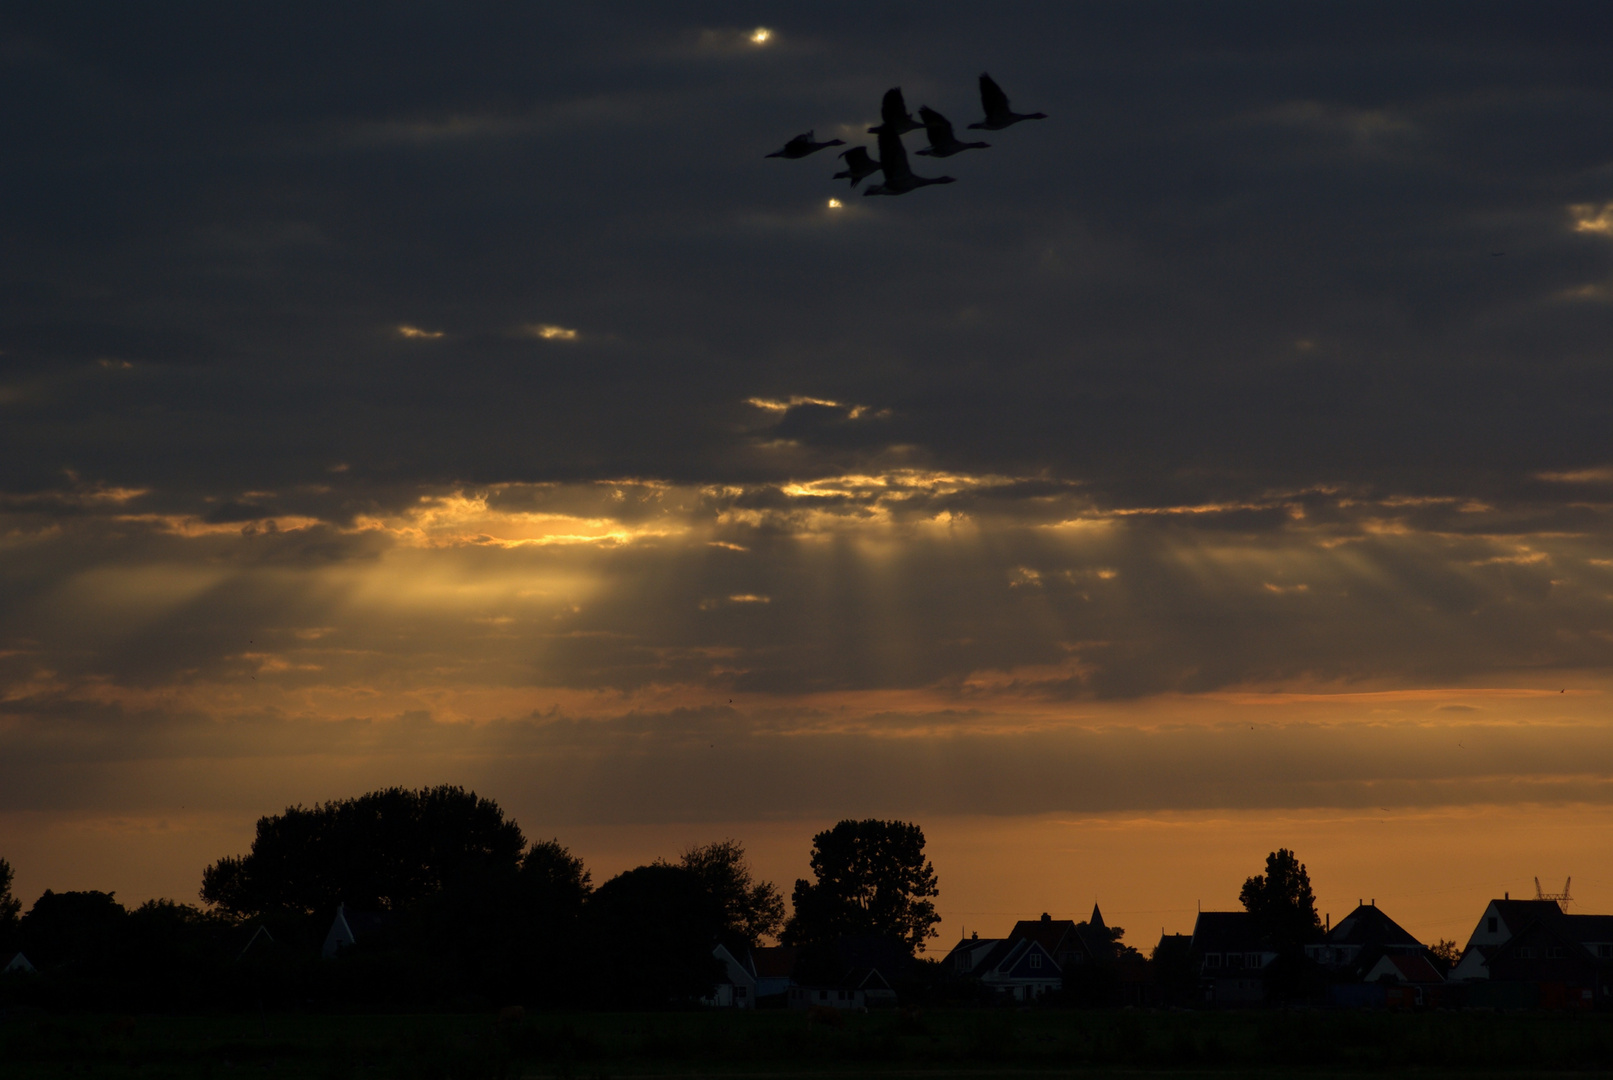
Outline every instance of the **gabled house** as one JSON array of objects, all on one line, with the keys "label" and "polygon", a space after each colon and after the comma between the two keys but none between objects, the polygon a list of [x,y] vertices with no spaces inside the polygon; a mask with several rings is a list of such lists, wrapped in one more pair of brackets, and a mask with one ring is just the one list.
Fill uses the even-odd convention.
[{"label": "gabled house", "polygon": [[33,974],[36,970],[34,966],[23,953],[19,951],[15,954],[4,968],[0,970],[0,974]]},{"label": "gabled house", "polygon": [[383,912],[365,912],[346,909],[345,904],[339,904],[335,917],[322,945],[321,956],[327,959],[334,958],[344,949],[351,947],[360,940],[370,940],[391,923],[391,916]]},{"label": "gabled house", "polygon": [[996,946],[1003,943],[1004,939],[982,938],[976,933],[970,937],[960,940],[942,961],[944,970],[955,976],[967,976],[974,975],[979,967]]},{"label": "gabled house", "polygon": [[1412,953],[1387,953],[1380,956],[1376,963],[1365,973],[1362,981],[1370,983],[1390,983],[1419,986],[1442,985],[1444,979],[1426,956]]},{"label": "gabled house", "polygon": [[755,1008],[757,996],[757,979],[751,950],[740,942],[731,944],[719,943],[713,950],[713,956],[724,964],[724,978],[714,988],[712,996],[702,1002],[707,1005],[724,1008]]},{"label": "gabled house", "polygon": [[1228,912],[1201,912],[1195,922],[1191,946],[1197,965],[1204,1002],[1225,1005],[1246,1005],[1265,1001],[1264,969],[1277,959],[1278,953],[1264,938],[1253,916],[1246,911]]},{"label": "gabled house", "polygon": [[1028,938],[1010,939],[1001,942],[975,972],[983,985],[1006,998],[1027,1003],[1061,988],[1063,979],[1061,970],[1051,953],[1037,941]]},{"label": "gabled house", "polygon": [[1547,911],[1521,927],[1505,942],[1492,948],[1486,964],[1490,979],[1498,983],[1524,984],[1533,987],[1538,1005],[1550,1008],[1613,1007],[1613,915],[1563,915],[1560,911],[1554,916]]},{"label": "gabled house", "polygon": [[1427,957],[1427,948],[1379,909],[1374,902],[1360,905],[1327,932],[1321,940],[1304,946],[1305,956],[1337,977],[1373,982],[1370,974],[1385,956]]},{"label": "gabled house", "polygon": [[1558,902],[1550,900],[1513,900],[1505,898],[1490,901],[1469,939],[1461,957],[1448,976],[1450,982],[1462,982],[1490,978],[1489,959],[1497,949],[1526,926],[1540,918],[1554,918],[1563,914]]},{"label": "gabled house", "polygon": [[757,1000],[772,999],[781,1004],[785,1001],[789,989],[794,983],[794,975],[799,949],[795,946],[758,947],[750,951],[751,968],[756,978],[755,996]]},{"label": "gabled house", "polygon": [[1117,950],[1097,904],[1095,903],[1090,921],[1079,923],[1069,919],[1055,920],[1046,912],[1037,920],[1019,920],[1005,940],[1012,942],[1024,940],[1035,941],[1064,970],[1113,959]]}]

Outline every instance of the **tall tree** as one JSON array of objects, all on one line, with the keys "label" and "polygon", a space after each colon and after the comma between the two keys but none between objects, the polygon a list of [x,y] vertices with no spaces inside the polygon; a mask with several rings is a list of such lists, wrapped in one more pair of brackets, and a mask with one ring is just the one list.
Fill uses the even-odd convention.
[{"label": "tall tree", "polygon": [[816,881],[797,880],[792,895],[794,912],[783,930],[786,943],[812,945],[854,935],[876,935],[899,945],[909,954],[923,949],[926,939],[936,936],[935,924],[940,921],[932,899],[938,895],[936,872],[923,855],[925,839],[919,826],[901,821],[845,820],[814,837],[811,865]]},{"label": "tall tree", "polygon": [[649,1008],[692,1003],[711,994],[723,969],[712,953],[723,923],[721,908],[694,872],[663,862],[629,870],[606,882],[589,897],[585,917],[590,945],[590,964],[595,1000],[616,1007]]},{"label": "tall tree", "polygon": [[41,967],[96,959],[117,940],[128,913],[111,893],[96,891],[72,891],[59,893],[46,889],[20,921],[19,932],[23,948],[32,962]]},{"label": "tall tree", "polygon": [[1321,921],[1316,910],[1314,896],[1306,868],[1289,849],[1281,848],[1267,856],[1265,872],[1246,879],[1241,889],[1239,899],[1249,913],[1253,915],[1264,933],[1279,947],[1292,947],[1314,938],[1321,929]]},{"label": "tall tree", "polygon": [[309,808],[291,806],[282,814],[260,818],[249,854],[222,859],[205,869],[200,897],[210,904],[237,915],[324,911],[344,902],[362,909],[396,909],[436,892],[458,876],[499,867],[515,870],[526,842],[519,829],[493,800],[447,785],[415,791],[396,787]]},{"label": "tall tree", "polygon": [[784,903],[781,893],[772,882],[756,881],[746,859],[743,845],[735,840],[727,839],[687,849],[681,856],[678,865],[694,874],[712,895],[720,906],[726,930],[743,938],[752,946],[760,945],[763,938],[777,934],[784,920]]},{"label": "tall tree", "polygon": [[21,902],[12,893],[14,878],[13,868],[7,860],[0,858],[0,951],[8,954],[3,958],[9,961],[9,950],[14,946],[17,936],[20,916]]}]

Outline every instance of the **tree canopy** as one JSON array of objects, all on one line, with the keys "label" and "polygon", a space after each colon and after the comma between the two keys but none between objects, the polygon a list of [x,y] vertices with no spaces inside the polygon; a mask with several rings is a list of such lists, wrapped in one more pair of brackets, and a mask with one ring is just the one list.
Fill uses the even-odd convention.
[{"label": "tree canopy", "polygon": [[772,882],[755,880],[747,862],[743,845],[735,840],[727,839],[687,849],[677,864],[696,876],[719,905],[725,929],[753,946],[761,945],[762,939],[777,934],[784,920],[784,901],[778,889]]},{"label": "tree canopy", "polygon": [[1265,873],[1246,878],[1238,898],[1249,913],[1254,916],[1263,933],[1279,946],[1293,946],[1314,938],[1322,927],[1316,909],[1314,896],[1306,868],[1289,849],[1281,848],[1267,856]]},{"label": "tree canopy", "polygon": [[22,903],[11,893],[14,880],[14,870],[7,860],[0,858],[0,947],[8,945],[17,928]]},{"label": "tree canopy", "polygon": [[847,819],[814,837],[811,865],[816,881],[797,880],[792,895],[794,911],[783,932],[786,943],[811,945],[855,935],[873,935],[900,944],[909,954],[924,947],[926,939],[936,936],[935,924],[941,920],[931,899],[938,896],[937,876],[923,853],[925,839],[918,825],[897,821]]},{"label": "tree canopy", "polygon": [[710,995],[723,969],[712,953],[724,922],[720,904],[694,872],[662,862],[629,870],[606,882],[588,898],[585,921],[591,931],[594,954],[589,968],[595,981],[593,988],[596,1000],[613,1006],[643,1008],[690,1003]]},{"label": "tree canopy", "polygon": [[517,869],[526,840],[495,802],[458,787],[445,785],[416,791],[396,787],[310,807],[292,806],[281,814],[260,818],[251,850],[246,856],[222,858],[204,871],[201,896],[207,903],[237,915],[329,910],[341,903],[372,910],[396,909],[436,892],[458,876],[499,867]]}]

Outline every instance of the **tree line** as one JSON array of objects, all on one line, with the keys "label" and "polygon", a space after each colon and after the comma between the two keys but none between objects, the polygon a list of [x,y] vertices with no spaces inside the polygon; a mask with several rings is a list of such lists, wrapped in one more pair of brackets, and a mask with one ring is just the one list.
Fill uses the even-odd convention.
[{"label": "tree line", "polygon": [[[367,1003],[386,1006],[524,1003],[548,1007],[655,1007],[693,1002],[709,995],[723,972],[712,950],[721,941],[736,949],[773,939],[799,946],[821,976],[833,978],[849,939],[910,963],[935,932],[937,881],[919,826],[899,821],[845,820],[813,837],[810,880],[795,881],[789,916],[778,886],[756,878],[740,842],[725,838],[628,870],[596,886],[583,862],[557,840],[531,842],[494,801],[453,785],[414,790],[397,787],[261,817],[248,853],[220,858],[203,871],[199,906],[158,899],[128,911],[108,891],[45,892],[25,914],[11,892],[12,868],[0,859],[0,964],[20,949],[38,970],[37,977],[8,976],[0,992],[93,1007],[126,996],[131,988],[174,1005]],[[340,904],[357,942],[333,963],[320,959],[321,946]]]}]

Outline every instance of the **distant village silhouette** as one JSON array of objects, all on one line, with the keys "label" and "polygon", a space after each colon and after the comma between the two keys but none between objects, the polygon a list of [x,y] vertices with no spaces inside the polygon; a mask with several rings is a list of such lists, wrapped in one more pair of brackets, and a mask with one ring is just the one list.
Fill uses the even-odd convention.
[{"label": "distant village silhouette", "polygon": [[221,859],[204,871],[200,906],[156,899],[128,911],[107,891],[44,892],[26,912],[12,894],[13,868],[0,859],[0,1006],[95,1010],[158,1002],[168,1009],[512,1006],[559,1009],[796,1009],[823,1016],[891,1007],[976,1006],[1246,1008],[1304,1005],[1361,1009],[1459,1008],[1585,1010],[1613,1008],[1613,915],[1568,914],[1569,892],[1489,900],[1466,943],[1419,941],[1370,899],[1337,921],[1318,916],[1306,866],[1287,848],[1274,851],[1240,890],[1241,911],[1199,911],[1191,934],[1163,934],[1146,957],[1094,905],[1088,919],[1026,918],[999,939],[970,934],[934,956],[939,885],[919,826],[903,821],[845,820],[813,837],[812,879],[795,881],[788,918],[781,890],[753,876],[740,842],[723,839],[625,872],[596,887],[582,862],[557,841],[530,842],[494,802],[455,786],[416,789],[393,788],[261,818],[249,854]]}]

